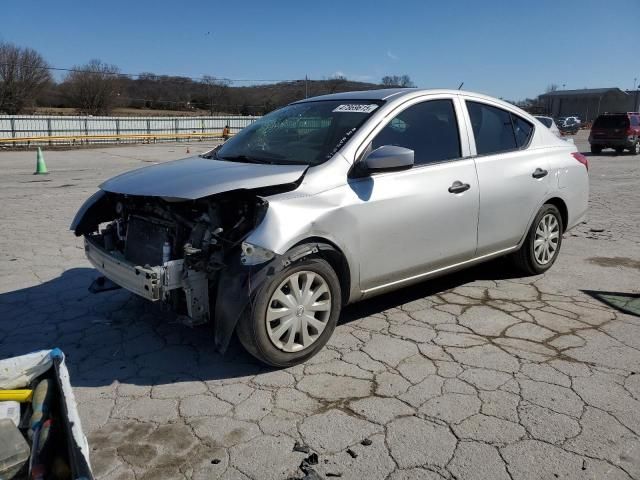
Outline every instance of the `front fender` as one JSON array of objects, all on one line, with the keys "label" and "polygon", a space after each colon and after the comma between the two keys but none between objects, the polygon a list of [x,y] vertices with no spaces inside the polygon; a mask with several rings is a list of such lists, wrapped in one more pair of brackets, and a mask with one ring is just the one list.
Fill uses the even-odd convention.
[{"label": "front fender", "polygon": [[282,255],[294,246],[307,241],[313,242],[323,240],[337,248],[345,257],[350,273],[350,280],[348,302],[350,303],[359,297],[359,248],[360,244],[359,231],[359,219],[353,216],[350,210],[341,207],[348,199],[347,186],[312,196],[289,196],[282,198],[269,197],[269,207],[262,221],[246,238],[246,242]]},{"label": "front fender", "polygon": [[276,254],[274,258],[264,264],[249,266],[242,264],[240,260],[240,253],[235,251],[226,262],[226,268],[219,274],[215,306],[215,321],[214,328],[216,349],[222,353],[226,351],[234,331],[241,317],[249,307],[251,300],[265,283],[271,278],[287,266],[293,263],[305,258],[310,254],[320,253],[320,247],[310,244],[296,246],[284,255]]},{"label": "front fender", "polygon": [[70,230],[74,231],[75,235],[78,236],[95,231],[100,223],[105,221],[112,220],[115,213],[111,207],[109,197],[103,190],[99,190],[86,200],[76,214],[70,226]]}]

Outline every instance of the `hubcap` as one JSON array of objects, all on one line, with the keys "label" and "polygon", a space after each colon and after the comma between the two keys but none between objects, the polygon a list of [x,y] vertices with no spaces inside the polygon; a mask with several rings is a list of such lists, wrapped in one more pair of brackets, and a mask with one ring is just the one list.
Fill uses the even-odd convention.
[{"label": "hubcap", "polygon": [[558,247],[560,235],[559,224],[555,215],[551,214],[546,214],[541,219],[536,229],[534,244],[534,255],[537,262],[542,265],[545,265],[553,259]]},{"label": "hubcap", "polygon": [[331,311],[331,295],[327,283],[321,275],[310,271],[299,271],[289,276],[277,287],[270,300],[266,314],[266,326],[269,339],[279,349],[286,352],[294,352],[302,350],[308,347],[318,339],[326,327]]},{"label": "hubcap", "polygon": [[636,142],[634,150],[636,155],[640,154],[640,141]]}]

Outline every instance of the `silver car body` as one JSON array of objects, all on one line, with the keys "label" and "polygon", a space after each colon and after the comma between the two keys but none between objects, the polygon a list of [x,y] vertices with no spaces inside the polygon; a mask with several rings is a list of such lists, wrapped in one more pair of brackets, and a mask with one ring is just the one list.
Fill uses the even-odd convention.
[{"label": "silver car body", "polygon": [[[487,96],[462,91],[401,89],[343,93],[325,96],[319,99],[381,99],[387,101],[330,161],[309,169],[298,189],[268,198],[269,206],[265,219],[246,239],[249,243],[280,254],[307,238],[319,238],[330,242],[340,249],[348,261],[351,280],[349,302],[396,288],[516,250],[523,241],[534,217],[542,205],[551,199],[559,199],[566,207],[568,229],[585,219],[588,199],[588,175],[586,169],[569,154],[577,148],[558,138],[529,114],[512,105]],[[405,171],[381,173],[373,177],[349,179],[348,173],[373,137],[398,113],[416,103],[443,98],[453,100],[458,118],[463,158],[438,164],[419,166]],[[477,156],[470,119],[464,104],[466,99],[488,104],[513,113],[532,122],[537,127],[526,149],[486,156]],[[456,181],[468,182],[472,188],[461,194],[450,194],[447,189]],[[549,170],[550,174],[542,179],[534,179],[531,175],[537,168]]]},{"label": "silver car body", "polygon": [[[181,260],[145,267],[129,263],[96,244],[89,234],[107,219],[94,214],[108,193],[129,196],[158,197],[167,202],[182,202],[234,191],[259,191],[267,206],[263,218],[244,236],[243,263],[248,251],[262,252],[258,262],[291,254],[291,249],[305,242],[318,242],[331,245],[340,252],[349,270],[343,278],[343,303],[349,303],[515,251],[521,246],[537,213],[546,202],[554,203],[563,214],[565,230],[584,220],[588,199],[588,175],[586,167],[574,158],[575,146],[558,138],[531,115],[510,104],[484,95],[454,90],[387,89],[361,92],[350,92],[317,97],[312,100],[377,101],[381,104],[330,159],[316,166],[298,165],[272,165],[220,161],[197,157],[152,166],[118,176],[101,185],[102,190],[88,200],[78,213],[71,227],[79,235],[86,235],[87,255],[96,268],[112,280],[151,300],[160,300],[172,289],[183,288],[193,311],[200,310],[204,319],[208,319],[208,307],[202,308],[202,299],[206,300],[206,279],[201,272],[186,269]],[[374,137],[399,113],[416,104],[441,99],[451,100],[454,108],[460,137],[460,158],[363,176],[352,176],[353,170],[363,158]],[[470,115],[465,104],[467,100],[499,108],[525,120],[534,127],[527,143],[516,150],[478,156]],[[223,348],[235,326],[234,320],[222,326]],[[469,189],[461,193],[449,191],[456,181],[468,184]],[[538,168],[548,172],[541,179],[531,176]],[[289,185],[277,193],[264,187]],[[216,304],[216,314],[228,305],[229,301]],[[224,296],[226,300],[237,297],[236,293]]]}]

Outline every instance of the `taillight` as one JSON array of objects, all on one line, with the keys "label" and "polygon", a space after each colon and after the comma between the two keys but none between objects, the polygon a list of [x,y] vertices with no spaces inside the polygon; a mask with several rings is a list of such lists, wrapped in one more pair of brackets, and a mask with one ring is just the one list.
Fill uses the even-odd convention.
[{"label": "taillight", "polygon": [[584,165],[587,170],[589,169],[588,160],[584,155],[578,152],[573,152],[571,155],[579,162]]}]

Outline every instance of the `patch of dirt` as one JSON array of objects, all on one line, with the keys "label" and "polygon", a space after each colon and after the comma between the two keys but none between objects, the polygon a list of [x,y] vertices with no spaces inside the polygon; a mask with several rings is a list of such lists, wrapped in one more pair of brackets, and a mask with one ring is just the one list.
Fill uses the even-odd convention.
[{"label": "patch of dirt", "polygon": [[604,267],[624,267],[629,268],[636,269],[640,270],[640,261],[631,258],[625,257],[591,257],[586,260],[592,263]]}]

